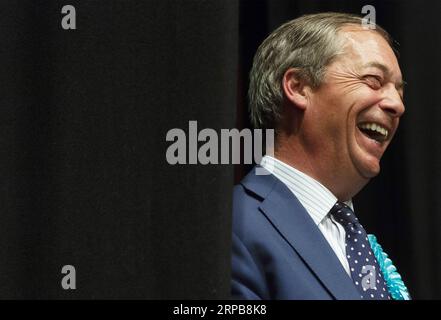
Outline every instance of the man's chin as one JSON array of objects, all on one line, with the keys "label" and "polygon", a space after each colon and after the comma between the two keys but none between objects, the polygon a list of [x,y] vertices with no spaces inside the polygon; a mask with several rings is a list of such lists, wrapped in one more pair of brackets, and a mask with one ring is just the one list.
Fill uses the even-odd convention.
[{"label": "man's chin", "polygon": [[380,163],[381,155],[375,155],[368,152],[360,148],[356,152],[352,153],[353,164],[358,173],[362,178],[367,179],[371,179],[377,176],[380,172]]},{"label": "man's chin", "polygon": [[361,175],[364,179],[371,179],[377,176],[380,172],[380,165],[379,161],[373,161],[373,162],[366,164],[361,168],[360,169],[359,171]]}]

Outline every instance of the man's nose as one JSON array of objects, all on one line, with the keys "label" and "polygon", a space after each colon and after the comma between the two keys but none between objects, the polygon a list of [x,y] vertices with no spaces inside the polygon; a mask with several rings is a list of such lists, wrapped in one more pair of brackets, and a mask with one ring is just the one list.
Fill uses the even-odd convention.
[{"label": "man's nose", "polygon": [[405,110],[405,107],[402,99],[398,91],[393,84],[389,84],[389,85],[385,90],[385,96],[383,100],[380,105],[381,108],[386,112],[393,116],[398,118],[401,117]]}]

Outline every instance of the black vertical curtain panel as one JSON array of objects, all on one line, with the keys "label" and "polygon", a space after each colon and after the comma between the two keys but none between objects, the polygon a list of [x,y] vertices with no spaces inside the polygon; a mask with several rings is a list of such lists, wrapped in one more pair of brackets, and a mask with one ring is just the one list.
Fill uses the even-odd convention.
[{"label": "black vertical curtain panel", "polygon": [[[165,152],[171,143],[166,140],[167,131],[176,127],[187,133],[189,120],[197,121],[199,128],[234,128],[237,96],[238,3],[231,1],[173,0],[123,1],[50,1],[0,1],[0,63],[0,298],[37,299],[168,299],[229,298],[231,188],[233,183],[233,167],[226,165],[169,165]],[[63,30],[61,22],[65,15],[61,11],[64,5],[72,5],[76,12],[76,29]],[[75,267],[76,288],[65,290],[62,285],[64,265]]]},{"label": "black vertical curtain panel", "polygon": [[[246,116],[246,95],[248,75],[251,66],[252,56],[260,43],[272,30],[284,22],[304,14],[327,11],[336,11],[362,14],[363,5],[373,5],[376,10],[376,22],[388,30],[396,42],[396,47],[400,53],[399,61],[404,77],[408,84],[404,91],[406,112],[402,118],[400,127],[391,145],[383,158],[381,173],[366,186],[354,200],[355,209],[369,233],[374,233],[399,270],[414,299],[441,299],[441,198],[439,194],[441,187],[441,136],[438,131],[441,114],[441,95],[439,74],[441,69],[441,29],[437,21],[441,8],[441,2],[437,1],[384,0],[380,1],[352,1],[267,0],[259,1],[241,0],[240,5],[240,74],[239,78],[241,90],[238,119],[242,119],[242,127],[250,126]],[[241,167],[236,170],[236,181],[248,171],[250,167]]]},{"label": "black vertical curtain panel", "polygon": [[[366,3],[375,7],[377,22],[388,30],[399,45],[401,68],[408,85],[405,91],[406,111],[395,139],[382,161],[382,172],[355,198],[355,208],[367,229],[376,235],[399,269],[414,298],[441,299],[441,227],[440,136],[437,129],[441,115],[439,82],[441,31],[437,23],[441,5],[438,1],[403,1],[217,0],[165,0],[17,1],[8,0],[0,2],[0,192],[0,298],[39,299],[49,298],[74,299],[120,298],[124,299],[229,298],[231,199],[232,187],[251,167],[240,165],[169,165],[165,154],[171,143],[165,139],[170,129],[180,128],[189,136],[189,121],[197,121],[198,129],[249,128],[246,95],[251,58],[260,43],[277,25],[306,13],[333,11],[359,13]],[[76,8],[76,30],[64,30],[61,24],[65,4]],[[75,267],[76,289],[64,289],[62,268],[67,265]]]}]

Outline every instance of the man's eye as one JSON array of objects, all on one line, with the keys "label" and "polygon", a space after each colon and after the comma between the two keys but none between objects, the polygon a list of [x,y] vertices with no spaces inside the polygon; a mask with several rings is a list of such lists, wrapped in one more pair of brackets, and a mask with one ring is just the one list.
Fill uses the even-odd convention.
[{"label": "man's eye", "polygon": [[372,75],[368,75],[364,77],[364,78],[369,86],[374,89],[377,90],[381,88],[382,86],[381,78],[377,76]]}]

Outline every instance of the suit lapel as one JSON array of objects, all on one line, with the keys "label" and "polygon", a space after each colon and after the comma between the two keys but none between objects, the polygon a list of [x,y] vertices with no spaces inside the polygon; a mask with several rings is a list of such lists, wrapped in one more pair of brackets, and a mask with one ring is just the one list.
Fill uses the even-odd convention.
[{"label": "suit lapel", "polygon": [[260,208],[268,219],[281,235],[290,245],[304,260],[322,283],[336,299],[360,299],[360,295],[356,288],[327,241],[308,213],[293,194],[285,185],[272,175],[262,176],[256,176],[253,171],[244,181],[243,185],[262,197],[263,200]]}]

